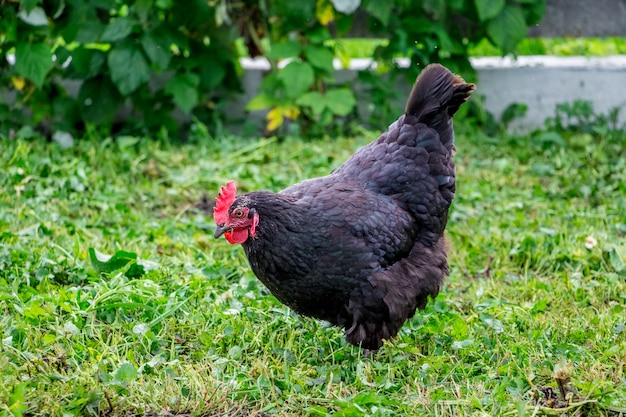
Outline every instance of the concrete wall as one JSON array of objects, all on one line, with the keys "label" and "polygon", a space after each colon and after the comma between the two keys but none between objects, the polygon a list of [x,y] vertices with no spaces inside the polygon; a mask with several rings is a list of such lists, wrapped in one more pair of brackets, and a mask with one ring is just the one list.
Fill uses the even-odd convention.
[{"label": "concrete wall", "polygon": [[485,96],[486,109],[498,117],[507,106],[515,102],[527,104],[528,110],[525,117],[517,121],[511,126],[514,130],[525,131],[542,126],[545,119],[554,115],[556,104],[581,100],[592,101],[596,113],[604,114],[614,108],[620,108],[620,121],[626,124],[626,56],[615,56],[602,58],[533,56],[515,59],[507,58],[483,58],[473,59],[472,63],[478,74],[478,92]]},{"label": "concrete wall", "polygon": [[534,37],[591,37],[626,36],[626,0],[546,0],[546,11],[541,23],[529,30],[529,36]]}]

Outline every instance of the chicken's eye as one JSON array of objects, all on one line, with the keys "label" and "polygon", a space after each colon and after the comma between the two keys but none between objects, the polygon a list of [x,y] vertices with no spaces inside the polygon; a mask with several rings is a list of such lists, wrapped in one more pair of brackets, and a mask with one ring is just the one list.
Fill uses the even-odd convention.
[{"label": "chicken's eye", "polygon": [[240,218],[243,217],[244,213],[242,209],[236,209],[233,213],[236,217]]}]

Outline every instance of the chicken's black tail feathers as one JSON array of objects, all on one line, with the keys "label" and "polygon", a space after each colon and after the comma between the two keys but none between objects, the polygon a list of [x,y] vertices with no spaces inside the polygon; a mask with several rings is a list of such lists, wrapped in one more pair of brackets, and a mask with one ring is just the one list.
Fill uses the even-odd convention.
[{"label": "chicken's black tail feathers", "polygon": [[405,111],[406,115],[417,117],[418,121],[432,127],[440,133],[442,142],[447,146],[452,146],[453,137],[447,133],[451,129],[450,119],[470,96],[475,89],[475,84],[467,83],[459,76],[452,73],[446,68],[439,64],[430,64],[419,75],[410,94]]}]

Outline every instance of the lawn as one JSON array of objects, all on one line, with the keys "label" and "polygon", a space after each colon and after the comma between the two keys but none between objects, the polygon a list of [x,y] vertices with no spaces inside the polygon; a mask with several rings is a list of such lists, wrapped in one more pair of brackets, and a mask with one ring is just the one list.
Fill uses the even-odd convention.
[{"label": "lawn", "polygon": [[[606,37],[604,38],[524,38],[517,46],[516,55],[526,56],[531,55],[572,56],[606,56],[626,54],[626,38],[620,37]],[[337,45],[338,52],[354,58],[362,58],[371,57],[377,46],[389,44],[387,39],[362,38],[344,39],[328,41],[329,44]],[[474,57],[499,56],[503,53],[486,39],[475,45],[471,45],[468,50],[469,56]]]},{"label": "lawn", "polygon": [[[341,330],[295,314],[275,300],[250,272],[242,248],[214,239],[210,205],[219,185],[234,178],[241,190],[280,189],[294,182],[329,172],[376,135],[314,141],[228,138],[216,140],[197,130],[186,145],[125,137],[116,141],[88,139],[67,150],[34,138],[4,141],[0,147],[0,416],[314,415],[355,416],[393,415],[448,416],[626,416],[626,144],[623,133],[598,124],[586,132],[550,130],[525,137],[482,134],[469,128],[459,128],[457,163],[458,191],[449,222],[451,276],[441,294],[372,359],[364,359],[359,349],[346,344]],[[101,254],[118,255],[108,261]]]}]

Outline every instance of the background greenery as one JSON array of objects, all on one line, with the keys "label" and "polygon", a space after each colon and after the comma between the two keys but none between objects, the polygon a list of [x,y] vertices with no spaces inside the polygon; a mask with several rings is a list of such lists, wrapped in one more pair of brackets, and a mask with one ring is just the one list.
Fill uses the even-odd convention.
[{"label": "background greenery", "polygon": [[273,298],[251,273],[241,247],[212,239],[211,205],[219,184],[234,178],[242,190],[263,189],[278,190],[294,182],[328,173],[376,135],[362,131],[357,138],[339,138],[304,142],[297,139],[255,139],[242,144],[240,138],[214,139],[197,123],[184,145],[127,136],[112,139],[83,140],[68,150],[40,139],[21,138],[6,142],[0,156],[0,340],[0,416],[174,416],[251,415],[378,416],[395,415],[464,416],[623,416],[626,412],[626,244],[626,132],[615,124],[615,115],[597,116],[587,104],[562,105],[545,130],[517,138],[498,131],[491,135],[457,122],[458,191],[448,226],[451,274],[443,291],[371,360],[362,359],[360,350],[345,343],[341,330],[296,315]]},{"label": "background greenery", "polygon": [[[189,121],[180,128],[177,120],[199,120],[215,132],[227,117],[225,106],[241,88],[240,56],[266,57],[272,66],[262,82],[259,95],[249,103],[248,109],[268,109],[266,130],[284,134],[285,120],[293,120],[299,131],[316,136],[330,130],[345,134],[355,114],[356,99],[352,86],[335,81],[333,57],[345,64],[353,54],[339,39],[347,37],[355,18],[366,20],[372,34],[386,39],[367,54],[379,64],[377,70],[362,71],[358,80],[367,86],[368,96],[362,98],[377,108],[376,114],[387,119],[390,90],[381,73],[390,72],[389,83],[401,72],[414,79],[420,67],[431,62],[440,62],[470,79],[474,76],[468,60],[468,49],[486,40],[501,54],[512,53],[526,34],[526,26],[538,23],[544,11],[545,0],[391,0],[301,0],[182,1],[162,0],[3,0],[0,24],[0,85],[6,86],[0,106],[0,136],[11,136],[24,125],[35,126],[47,136],[72,134],[79,137],[94,129],[105,135],[130,133],[153,136],[159,133],[188,133]],[[395,67],[393,57],[409,57],[413,65],[404,71]],[[132,116],[120,124],[119,117],[123,109]]]}]

